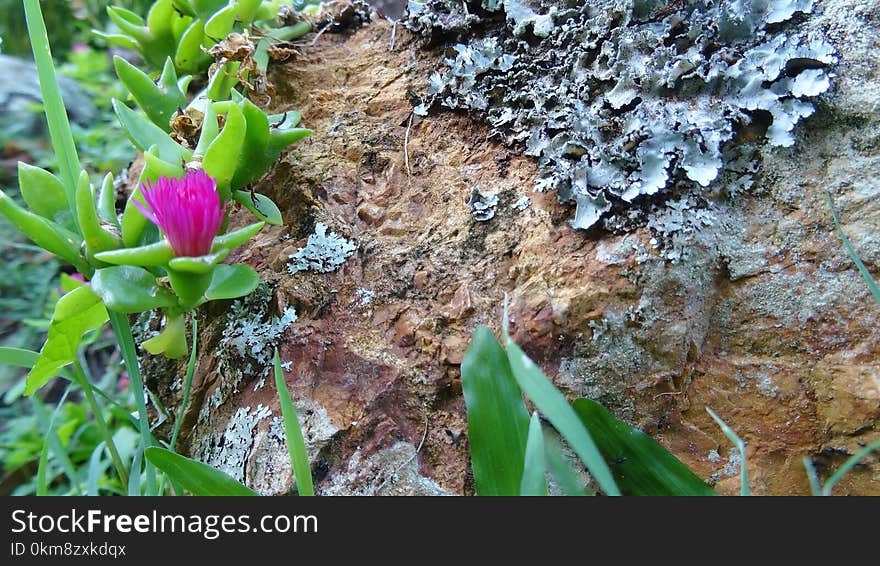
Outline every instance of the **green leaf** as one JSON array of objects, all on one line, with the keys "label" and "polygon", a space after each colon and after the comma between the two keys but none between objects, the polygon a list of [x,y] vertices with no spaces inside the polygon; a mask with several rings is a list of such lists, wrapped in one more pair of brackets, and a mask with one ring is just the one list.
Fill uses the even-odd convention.
[{"label": "green leaf", "polygon": [[286,438],[291,464],[299,494],[305,496],[314,496],[314,490],[309,462],[304,440],[296,411],[290,397],[282,371],[278,349],[276,347],[273,359],[275,382],[279,397],[284,424]]},{"label": "green leaf", "polygon": [[91,32],[94,36],[107,42],[109,45],[129,49],[133,51],[139,51],[139,44],[130,36],[121,34],[108,34],[98,30],[91,30]]},{"label": "green leaf", "polygon": [[170,269],[180,272],[196,274],[205,274],[211,272],[218,263],[224,259],[229,254],[228,250],[222,249],[216,253],[195,257],[177,257],[169,261],[168,265]]},{"label": "green leaf", "polygon": [[82,170],[77,189],[77,216],[80,230],[86,244],[87,255],[91,256],[98,252],[119,248],[122,244],[121,238],[107,231],[102,227],[87,172]]},{"label": "green leaf", "polygon": [[158,146],[158,157],[164,161],[175,164],[189,161],[192,153],[169,137],[166,132],[145,117],[140,115],[118,100],[112,98],[112,105],[119,122],[126,134],[135,146],[143,152],[154,145]]},{"label": "green leaf", "polygon": [[212,246],[212,253],[222,249],[231,250],[246,242],[257,233],[259,232],[266,223],[261,221],[247,226],[243,228],[215,237]]},{"label": "green leaf", "polygon": [[180,38],[176,50],[174,57],[174,61],[177,68],[183,72],[195,75],[200,74],[202,69],[206,67],[212,59],[200,49],[205,36],[204,31],[204,22],[200,19],[195,19],[189,26]]},{"label": "green leaf", "polygon": [[[172,268],[171,263],[167,272],[169,282],[177,297],[179,306],[184,310],[190,310],[205,301],[205,293],[209,287],[212,277],[212,266],[207,266],[208,271],[204,272],[186,271]],[[192,258],[176,258],[186,260]]]},{"label": "green leaf", "polygon": [[30,396],[57,374],[60,369],[76,360],[77,349],[84,334],[103,325],[108,319],[108,314],[99,296],[88,286],[83,286],[63,295],[56,304],[49,328],[47,339],[34,366],[27,376],[25,394]]},{"label": "green leaf", "polygon": [[155,83],[148,75],[124,59],[118,56],[114,56],[114,64],[117,76],[149,119],[166,133],[171,131],[170,121],[177,108],[185,104],[185,96],[179,89],[177,85],[177,77],[172,60],[167,58],[160,80],[161,87]]},{"label": "green leaf", "polygon": [[545,474],[545,467],[543,433],[537,412],[533,412],[530,422],[525,453],[524,468],[522,477],[520,494],[524,496],[546,496],[548,492]]},{"label": "green leaf", "polygon": [[108,15],[112,22],[122,31],[138,40],[149,40],[150,36],[143,19],[135,13],[122,7],[110,6],[107,9]]},{"label": "green leaf", "polygon": [[232,195],[233,200],[241,204],[259,219],[273,225],[280,225],[284,222],[280,211],[273,201],[267,197],[263,195],[246,191],[235,191]]},{"label": "green leaf", "polygon": [[[95,496],[99,495],[99,481],[104,474],[108,466],[108,462],[102,458],[106,446],[106,442],[102,441],[93,450],[89,460],[87,471],[87,490],[86,495],[91,496]],[[132,475],[134,475],[134,468],[132,468]]]},{"label": "green leaf", "polygon": [[257,493],[224,473],[205,464],[179,455],[159,447],[148,447],[144,452],[146,459],[159,469],[194,495],[199,496],[257,496]]},{"label": "green leaf", "polygon": [[552,436],[556,432],[545,431],[544,446],[545,444],[545,458],[546,464],[555,482],[566,496],[584,496],[588,494],[570,463],[565,457],[562,452],[562,448],[558,441]]},{"label": "green leaf", "polygon": [[84,285],[85,283],[76,279],[65,273],[61,273],[59,280],[60,286],[63,292],[66,293]]},{"label": "green leaf", "polygon": [[209,19],[211,15],[217,12],[225,5],[226,5],[228,0],[189,0],[196,14],[201,18],[205,20]]},{"label": "green leaf", "polygon": [[46,429],[38,464],[36,494],[40,496],[49,495],[47,475],[49,451],[51,452],[60,464],[72,486],[75,490],[78,483],[76,471],[68,455],[57,434],[55,423],[67,398],[70,388],[69,383],[57,404],[50,419],[46,422],[45,412],[42,403],[34,397],[33,402],[34,408],[40,422],[40,427]]},{"label": "green leaf", "polygon": [[10,197],[0,190],[0,212],[21,232],[39,246],[73,265],[82,273],[87,275],[92,270],[82,256],[80,252],[83,242],[79,235],[74,233],[51,221],[24,209],[14,202]]},{"label": "green leaf", "polygon": [[234,299],[247,295],[253,291],[259,285],[259,276],[255,270],[245,265],[218,265],[213,272],[211,283],[205,294],[208,300]]},{"label": "green leaf", "polygon": [[231,96],[234,101],[236,96],[240,96],[234,88],[238,82],[238,72],[241,66],[241,61],[228,61],[219,67],[213,75],[211,76],[207,90],[207,96],[209,100],[219,103],[227,102]]},{"label": "green leaf", "polygon": [[574,401],[573,407],[581,421],[588,429],[606,460],[617,462],[611,469],[618,486],[624,495],[666,495],[689,496],[710,496],[716,494],[699,477],[660,444],[644,433],[617,419],[596,401],[581,398]]},{"label": "green leaf", "polygon": [[19,161],[18,166],[18,176],[20,192],[30,211],[73,231],[77,229],[67,200],[64,187],[60,180],[48,171]]},{"label": "green leaf", "polygon": [[206,173],[217,181],[217,189],[222,201],[228,200],[230,192],[229,187],[237,166],[239,155],[243,145],[247,126],[243,113],[236,105],[230,105],[226,117],[226,121],[220,133],[213,141],[207,149],[203,160],[203,168]]},{"label": "green leaf", "polygon": [[113,175],[108,172],[103,179],[99,192],[97,202],[98,213],[102,220],[120,228],[120,224],[116,213],[115,202],[115,196],[116,198]]},{"label": "green leaf", "polygon": [[138,313],[162,307],[169,307],[177,305],[177,300],[174,295],[165,289],[158,286],[154,275],[141,267],[127,266],[116,266],[97,270],[92,279],[91,286],[95,293],[101,298],[108,309],[121,313]]},{"label": "green leaf", "polygon": [[143,267],[150,266],[162,266],[167,265],[170,260],[174,258],[174,252],[167,240],[163,239],[153,244],[142,246],[127,248],[122,248],[99,253],[95,255],[95,259],[107,263],[115,265],[127,265]]},{"label": "green leaf", "polygon": [[38,359],[38,353],[30,350],[10,347],[0,347],[0,364],[4,364],[31,369]]},{"label": "green leaf", "polygon": [[143,456],[143,451],[139,449],[135,451],[131,467],[132,472],[129,474],[128,481],[127,492],[128,496],[141,496],[141,474],[137,472],[141,467],[141,460]]},{"label": "green leaf", "polygon": [[66,110],[56,76],[54,64],[48,41],[47,32],[38,0],[24,0],[23,4],[27,23],[27,27],[38,75],[45,113],[53,149],[57,158],[69,211],[75,211],[75,197],[76,185],[81,168]]},{"label": "green leaf", "polygon": [[202,123],[202,127],[197,145],[193,153],[193,158],[202,161],[204,157],[205,152],[210,145],[216,138],[219,133],[219,128],[217,120],[217,113],[212,103],[207,103],[205,112]]},{"label": "green leaf", "polygon": [[253,55],[253,59],[256,64],[259,71],[265,74],[267,70],[269,61],[268,48],[272,43],[271,39],[268,37],[263,37],[258,41]]},{"label": "green leaf", "polygon": [[262,2],[262,0],[239,0],[235,3],[237,14],[237,19],[244,24],[248,24],[253,21]]},{"label": "green leaf", "polygon": [[185,15],[192,16],[196,16],[197,14],[188,0],[171,0],[172,3],[179,12]]},{"label": "green leaf", "polygon": [[162,353],[168,358],[173,359],[186,355],[188,348],[186,336],[185,319],[183,315],[173,317],[168,317],[165,323],[165,327],[160,334],[144,342],[140,345],[149,353],[155,355]]},{"label": "green leaf", "polygon": [[222,41],[232,31],[236,18],[236,4],[231,3],[213,14],[205,23],[204,32],[207,37],[214,41]]},{"label": "green leaf", "polygon": [[267,162],[266,155],[269,138],[269,122],[265,113],[250,101],[244,100],[240,106],[246,122],[245,139],[239,154],[238,163],[231,183],[232,189],[239,189],[257,180],[265,173],[271,162]]},{"label": "green leaf", "polygon": [[593,439],[563,395],[524,352],[507,336],[506,340],[508,360],[514,377],[524,393],[559,432],[581,459],[604,492],[608,495],[619,495],[620,492],[608,467]]},{"label": "green leaf", "polygon": [[268,32],[268,36],[274,39],[284,41],[290,41],[301,37],[313,29],[309,22],[302,21],[292,25],[273,29]]},{"label": "green leaf", "polygon": [[480,325],[473,333],[470,344],[461,364],[462,388],[467,408],[468,436],[471,447],[474,477],[477,495],[518,495],[521,488],[529,419],[520,390],[514,379],[505,353],[489,328]]}]

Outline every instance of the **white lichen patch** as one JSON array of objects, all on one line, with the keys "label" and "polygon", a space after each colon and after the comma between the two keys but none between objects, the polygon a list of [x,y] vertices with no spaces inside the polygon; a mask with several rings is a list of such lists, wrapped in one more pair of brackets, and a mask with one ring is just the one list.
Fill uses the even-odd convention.
[{"label": "white lichen patch", "polygon": [[521,212],[527,209],[532,203],[531,199],[527,196],[523,195],[518,198],[510,207],[516,212]]},{"label": "white lichen patch", "polygon": [[[742,154],[733,142],[737,131],[759,121],[769,124],[765,136],[770,145],[792,146],[794,125],[815,111],[810,99],[828,90],[832,75],[827,67],[836,62],[832,47],[821,36],[808,34],[793,15],[812,13],[813,0],[729,0],[672,3],[655,0],[586,0],[580,3],[557,0],[484,0],[480,6],[451,0],[410,0],[407,25],[416,32],[464,38],[467,42],[454,45],[445,71],[432,74],[420,112],[425,113],[433,106],[484,112],[493,127],[492,135],[538,159],[540,174],[536,190],[557,190],[560,200],[577,203],[573,227],[589,228],[615,205],[625,210],[637,197],[671,190],[682,181],[697,192],[721,185],[733,194],[750,182],[740,175],[737,184],[726,178],[724,165],[736,163]],[[493,24],[503,12],[506,25]]]},{"label": "white lichen patch", "polygon": [[499,200],[497,195],[484,193],[478,188],[474,188],[468,201],[468,205],[475,220],[481,222],[489,221],[494,218]]},{"label": "white lichen patch", "polygon": [[374,292],[363,288],[358,288],[355,292],[356,298],[356,302],[357,306],[363,308],[370,304],[374,297]]},{"label": "white lichen patch", "polygon": [[239,408],[230,418],[223,433],[218,436],[208,435],[201,438],[200,445],[194,450],[197,459],[227,474],[240,482],[245,482],[247,465],[254,442],[255,429],[260,422],[272,414],[269,408],[261,404],[252,411],[250,406]]},{"label": "white lichen patch", "polygon": [[440,487],[433,479],[419,475],[418,455],[414,446],[401,440],[390,447],[376,453],[365,459],[359,448],[350,458],[346,469],[334,475],[329,485],[321,491],[321,495],[452,495]]},{"label": "white lichen patch", "polygon": [[262,284],[251,294],[234,302],[227,316],[227,320],[217,353],[220,359],[221,386],[225,395],[237,393],[239,384],[248,376],[264,376],[269,372],[274,351],[281,336],[297,319],[297,315],[293,307],[289,307],[279,316],[272,315],[269,311],[272,293],[268,285]]},{"label": "white lichen patch", "polygon": [[288,269],[292,274],[308,270],[324,273],[332,272],[344,263],[346,259],[352,255],[357,248],[356,244],[332,232],[328,233],[326,224],[320,222],[315,225],[315,232],[308,238],[306,246],[289,256]]},{"label": "white lichen patch", "polygon": [[[261,428],[256,434],[247,470],[247,484],[264,495],[280,495],[288,493],[295,488],[295,480],[290,464],[283,418],[279,416],[274,416],[270,419],[268,427]],[[310,462],[315,462],[322,450],[338,430],[333,424],[325,408],[310,399],[293,399],[306,446],[307,455]]]}]

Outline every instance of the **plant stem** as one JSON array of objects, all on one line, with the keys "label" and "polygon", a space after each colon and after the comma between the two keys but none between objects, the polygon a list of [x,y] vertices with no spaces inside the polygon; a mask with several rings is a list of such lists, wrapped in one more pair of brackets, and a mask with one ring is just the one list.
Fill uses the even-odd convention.
[{"label": "plant stem", "polygon": [[78,384],[82,389],[93,413],[95,417],[96,424],[109,452],[122,484],[124,486],[128,484],[128,474],[122,462],[112,436],[109,430],[101,408],[96,399],[92,390],[92,384],[86,376],[79,361],[74,361],[75,374]]},{"label": "plant stem", "polygon": [[194,311],[191,316],[192,333],[192,348],[188,362],[184,385],[183,396],[177,418],[175,422],[172,435],[169,446],[169,450],[174,451],[176,443],[182,424],[183,419],[189,400],[197,355],[197,321]]},{"label": "plant stem", "polygon": [[[153,445],[144,395],[144,384],[139,368],[135,346],[127,316],[113,311],[108,311],[111,324],[121,350],[134,396],[139,416],[138,423],[143,449]],[[158,495],[157,488],[155,467],[147,460],[143,459],[147,477],[145,493],[149,495]]]}]

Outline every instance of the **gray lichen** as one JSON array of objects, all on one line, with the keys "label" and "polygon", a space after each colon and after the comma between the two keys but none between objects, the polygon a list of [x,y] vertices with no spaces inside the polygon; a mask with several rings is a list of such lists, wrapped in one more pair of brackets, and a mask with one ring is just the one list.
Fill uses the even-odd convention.
[{"label": "gray lichen", "polygon": [[315,226],[315,233],[309,236],[306,246],[289,256],[288,269],[292,275],[300,271],[310,270],[325,273],[333,271],[343,264],[346,259],[352,255],[357,248],[356,244],[332,232],[328,234],[326,224],[318,222]]},{"label": "gray lichen", "polygon": [[217,437],[209,435],[202,438],[201,445],[197,448],[196,453],[199,460],[225,473],[239,481],[245,481],[247,464],[253,446],[255,434],[254,430],[261,421],[272,414],[268,408],[259,404],[253,412],[250,407],[241,407],[231,416],[223,433]]},{"label": "gray lichen", "polygon": [[468,205],[475,220],[482,222],[490,220],[495,216],[496,210],[499,200],[496,195],[486,194],[482,193],[478,188],[474,188],[468,201]]},{"label": "gray lichen", "polygon": [[245,375],[264,375],[268,373],[274,351],[283,332],[298,319],[294,307],[287,307],[280,317],[269,314],[272,290],[265,284],[261,284],[253,293],[242,299],[236,300],[229,311],[218,351],[224,394],[239,392],[237,386]]},{"label": "gray lichen", "polygon": [[[577,203],[573,227],[589,228],[615,205],[624,210],[637,198],[687,184],[695,193],[723,184],[733,194],[749,187],[752,166],[735,147],[734,136],[746,126],[761,131],[771,145],[787,147],[794,143],[793,130],[798,121],[815,111],[810,100],[830,87],[829,65],[836,61],[832,47],[820,37],[800,32],[792,17],[812,12],[814,0],[702,0],[675,4],[657,0],[483,0],[482,4],[445,0],[410,0],[409,28],[434,35],[478,35],[453,47],[455,53],[446,59],[448,70],[431,75],[421,113],[436,104],[453,109],[485,112],[496,136],[539,160],[540,174],[536,190],[557,190],[560,200]],[[732,172],[724,173],[725,164],[732,164]]]}]

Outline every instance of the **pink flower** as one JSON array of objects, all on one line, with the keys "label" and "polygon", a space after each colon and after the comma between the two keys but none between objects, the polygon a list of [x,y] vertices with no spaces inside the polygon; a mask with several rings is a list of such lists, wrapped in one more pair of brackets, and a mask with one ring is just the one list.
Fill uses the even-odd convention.
[{"label": "pink flower", "polygon": [[216,189],[216,181],[208,176],[203,170],[187,172],[185,176],[179,179],[160,177],[154,185],[148,181],[140,187],[149,210],[135,199],[135,204],[142,213],[162,230],[175,253],[179,257],[194,257],[210,254],[213,240],[219,230],[225,216],[226,204],[221,205]]}]

